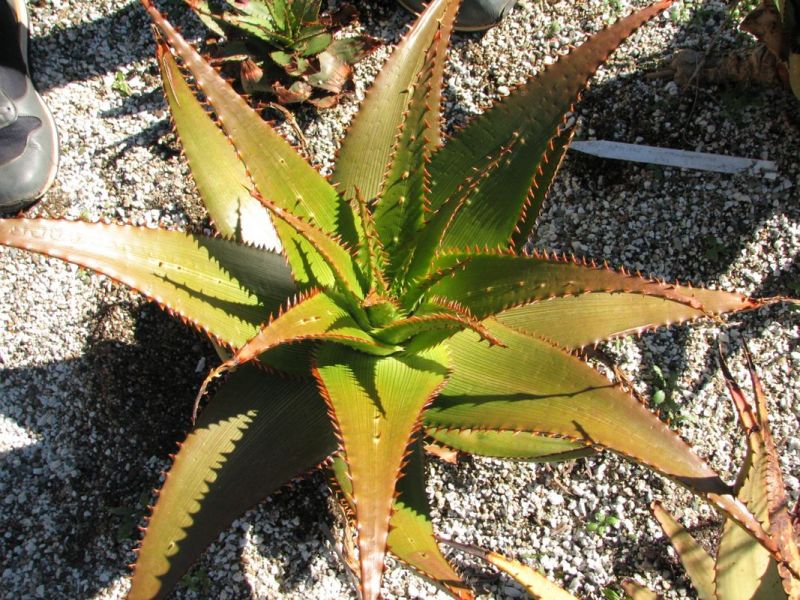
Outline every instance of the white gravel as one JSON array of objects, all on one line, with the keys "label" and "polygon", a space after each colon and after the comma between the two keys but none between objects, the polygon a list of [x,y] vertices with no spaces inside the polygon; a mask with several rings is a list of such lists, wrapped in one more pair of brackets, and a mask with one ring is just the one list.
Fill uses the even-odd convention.
[{"label": "white gravel", "polygon": [[[0,598],[123,598],[137,523],[178,439],[186,432],[191,403],[202,375],[194,370],[200,360],[214,361],[211,346],[150,305],[96,276],[57,261],[0,248]],[[554,186],[534,240],[537,247],[588,255],[663,276],[763,296],[800,294],[800,187],[798,105],[790,95],[772,90],[679,89],[671,82],[643,77],[676,48],[730,47],[739,36],[726,22],[723,1],[683,2],[636,34],[599,73],[577,111],[581,135],[776,160],[780,175],[771,179],[733,177],[609,162],[570,154]],[[166,120],[147,21],[137,2],[55,0],[31,5],[35,77],[58,122],[62,147],[61,172],[52,190],[33,214],[130,222],[198,230],[208,227]],[[599,598],[625,576],[637,574],[668,597],[694,596],[647,510],[650,501],[660,497],[712,545],[717,518],[709,508],[662,478],[610,455],[552,467],[465,457],[458,466],[431,461],[429,490],[440,534],[491,548],[538,566],[581,597]],[[355,595],[322,530],[328,519],[324,476],[316,476],[264,502],[223,533],[176,593],[176,598],[341,598]],[[593,0],[583,2],[522,0],[508,20],[485,35],[457,36],[447,73],[446,122],[452,128],[616,16],[646,2]],[[704,322],[605,345],[648,395],[657,385],[654,366],[676,377],[674,395],[683,435],[727,477],[736,470],[742,446],[712,353],[721,325]],[[782,305],[731,318],[727,324],[736,375],[746,381],[740,346],[747,341],[772,402],[773,427],[792,500],[800,494],[800,445],[796,435],[800,413],[800,313]],[[356,97],[321,115],[305,109],[297,115],[315,160],[325,169],[362,92],[389,49],[382,49],[357,68]],[[363,29],[393,44],[409,19],[393,2],[363,2]],[[522,597],[519,586],[461,554],[453,557],[484,598]],[[392,562],[384,581],[389,598],[435,598],[434,589]],[[600,536],[585,528],[601,512],[619,517],[620,524]],[[126,98],[111,89],[116,73],[123,73],[134,94]]]}]

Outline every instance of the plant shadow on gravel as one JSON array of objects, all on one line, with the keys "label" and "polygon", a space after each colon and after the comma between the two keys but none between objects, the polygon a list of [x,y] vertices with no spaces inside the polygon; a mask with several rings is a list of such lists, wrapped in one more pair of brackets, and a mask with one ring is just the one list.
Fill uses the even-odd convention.
[{"label": "plant shadow on gravel", "polygon": [[[133,560],[132,547],[152,496],[148,491],[159,486],[160,471],[169,466],[169,456],[190,429],[193,398],[205,371],[197,372],[198,361],[217,360],[212,345],[151,303],[127,299],[125,290],[116,290],[90,321],[96,325],[80,359],[24,369],[9,369],[2,371],[3,385],[16,390],[14,398],[5,398],[3,404],[16,421],[38,438],[40,420],[66,422],[57,439],[41,438],[35,443],[0,453],[0,488],[5,498],[0,517],[0,587],[24,597],[34,597],[39,586],[60,597],[89,598],[101,592],[115,579],[129,575],[124,565]],[[313,552],[304,559],[290,560],[290,550],[322,538],[321,522],[329,526],[324,494],[325,478],[319,475],[298,483],[293,491],[275,494],[263,504],[264,514],[252,530],[268,541],[256,547],[266,559],[277,559],[284,578],[281,592],[290,592],[306,578]],[[229,556],[231,535],[226,533],[225,548],[214,545],[197,568],[202,569],[221,552],[230,571],[223,571],[224,580],[210,579],[197,596],[189,584],[179,587],[177,597],[219,597],[223,590],[232,598],[257,597],[240,575],[244,531],[234,530],[234,556]],[[70,387],[70,405],[47,403],[48,389],[60,383],[53,380],[52,372],[63,374]],[[47,538],[50,548],[42,553],[26,546],[34,531],[37,539]],[[14,480],[23,478],[34,494],[15,495]],[[275,544],[266,539],[276,527],[283,531]],[[24,572],[28,572],[26,582],[13,581]]]}]

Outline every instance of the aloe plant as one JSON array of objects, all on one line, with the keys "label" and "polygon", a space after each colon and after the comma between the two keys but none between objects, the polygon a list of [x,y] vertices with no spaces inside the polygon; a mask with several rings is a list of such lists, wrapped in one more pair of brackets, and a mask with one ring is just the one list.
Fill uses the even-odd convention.
[{"label": "aloe plant", "polygon": [[341,94],[352,78],[352,65],[361,60],[377,46],[377,41],[365,35],[334,39],[331,28],[338,19],[320,16],[321,0],[249,0],[245,2],[230,0],[224,3],[227,9],[215,10],[207,0],[184,0],[214,34],[225,40],[220,49],[223,60],[239,62],[241,84],[247,94],[270,94],[280,105],[307,102],[319,108],[328,108],[337,104]]},{"label": "aloe plant", "polygon": [[[780,598],[794,599],[800,597],[800,581],[796,566],[800,561],[800,532],[797,526],[797,514],[790,514],[778,454],[769,429],[767,399],[749,355],[745,352],[755,400],[749,400],[732,375],[724,359],[720,361],[724,377],[735,406],[746,443],[746,455],[736,480],[736,495],[757,517],[789,563],[778,562],[735,522],[726,518],[715,558],[711,556],[671,514],[657,501],[650,508],[683,564],[701,600],[776,600]],[[655,594],[633,582],[625,582],[625,589],[632,598],[656,598]]]},{"label": "aloe plant", "polygon": [[727,483],[672,430],[622,387],[612,383],[582,360],[581,348],[600,341],[669,324],[760,307],[771,301],[663,282],[573,257],[521,251],[572,136],[563,119],[595,70],[630,33],[671,4],[664,0],[620,20],[514,91],[443,144],[440,122],[442,72],[457,2],[435,0],[410,29],[375,81],[341,146],[331,179],[322,176],[260,117],[173,28],[148,0],[141,0],[159,32],[157,54],[168,102],[195,181],[220,236],[210,237],[156,229],[44,219],[0,220],[0,243],[58,257],[105,274],[142,293],[211,337],[226,360],[208,376],[217,388],[177,453],[150,515],[132,578],[131,599],[164,597],[202,552],[234,518],[293,478],[338,456],[333,466],[356,523],[361,593],[367,600],[378,597],[386,551],[462,598],[473,597],[437,545],[425,495],[422,438],[427,435],[441,445],[481,455],[532,460],[566,460],[605,448],[642,463],[690,488],[743,527],[781,561],[780,551]]}]

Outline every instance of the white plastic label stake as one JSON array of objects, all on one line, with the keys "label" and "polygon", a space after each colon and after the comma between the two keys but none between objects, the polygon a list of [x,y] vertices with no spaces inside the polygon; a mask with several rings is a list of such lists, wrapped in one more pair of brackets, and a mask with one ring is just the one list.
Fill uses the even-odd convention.
[{"label": "white plastic label stake", "polygon": [[697,152],[602,140],[592,140],[588,141],[575,141],[570,145],[570,149],[603,158],[661,165],[671,167],[735,174],[764,175],[777,172],[777,165],[771,161],[728,156],[710,153]]}]

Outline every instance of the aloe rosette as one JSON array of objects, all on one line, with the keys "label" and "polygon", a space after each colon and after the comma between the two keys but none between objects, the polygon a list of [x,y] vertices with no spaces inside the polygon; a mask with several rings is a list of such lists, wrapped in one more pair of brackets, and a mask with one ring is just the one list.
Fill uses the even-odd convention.
[{"label": "aloe rosette", "polygon": [[[751,379],[754,399],[750,400],[734,378],[723,357],[720,363],[727,386],[737,412],[746,443],[745,454],[735,485],[736,497],[747,505],[779,548],[784,561],[778,561],[735,522],[726,518],[714,557],[657,501],[650,508],[676,552],[701,600],[793,600],[800,597],[800,529],[798,525],[798,507],[790,511],[776,446],[770,433],[767,398],[749,355],[745,352]],[[636,600],[650,600],[658,597],[655,593],[631,580],[623,584],[627,593]]]},{"label": "aloe rosette", "polygon": [[581,348],[618,336],[714,315],[757,308],[767,303],[738,294],[667,283],[570,257],[521,251],[572,135],[563,119],[595,70],[627,35],[671,4],[660,1],[613,24],[500,101],[445,142],[439,127],[443,65],[457,2],[436,0],[422,13],[378,75],[342,143],[331,178],[323,177],[235,93],[147,0],[142,0],[158,31],[157,54],[169,105],[199,192],[221,236],[211,237],[127,226],[38,219],[0,220],[0,243],[59,257],[108,275],[150,298],[214,339],[226,361],[211,373],[215,392],[180,448],[150,515],[133,574],[130,599],[164,597],[210,542],[241,513],[307,470],[330,463],[356,523],[361,593],[366,600],[378,597],[386,551],[461,598],[473,597],[437,545],[425,495],[422,442],[425,435],[448,447],[480,455],[533,460],[566,460],[605,448],[642,463],[688,487],[721,510],[780,561],[780,551],[732,488],[663,421],[581,359]]}]

